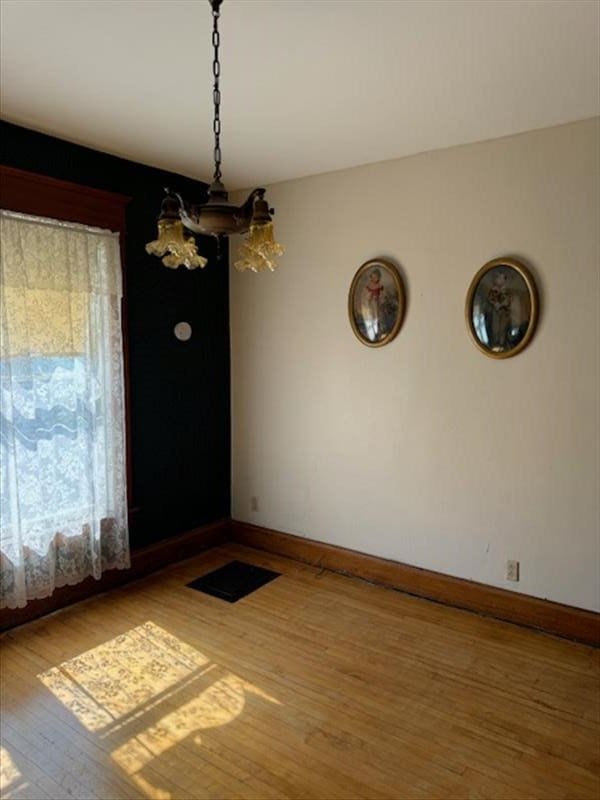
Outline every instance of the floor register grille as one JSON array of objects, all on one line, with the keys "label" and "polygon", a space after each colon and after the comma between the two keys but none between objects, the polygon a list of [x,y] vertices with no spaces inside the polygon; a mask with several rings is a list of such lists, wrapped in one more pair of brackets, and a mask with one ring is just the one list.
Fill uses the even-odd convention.
[{"label": "floor register grille", "polygon": [[233,561],[187,584],[188,587],[229,602],[234,603],[265,585],[282,574],[241,561]]}]

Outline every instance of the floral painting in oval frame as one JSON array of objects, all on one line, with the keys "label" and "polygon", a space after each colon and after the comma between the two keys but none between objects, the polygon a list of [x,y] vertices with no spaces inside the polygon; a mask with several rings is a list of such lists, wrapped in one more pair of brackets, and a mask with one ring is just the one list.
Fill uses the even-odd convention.
[{"label": "floral painting in oval frame", "polygon": [[405,293],[402,279],[396,267],[390,261],[382,259],[373,259],[364,263],[354,275],[348,295],[348,311],[351,327],[359,341],[370,347],[381,347],[394,339],[400,329],[403,320],[405,308]]},{"label": "floral painting in oval frame", "polygon": [[467,327],[474,343],[480,350],[490,357],[499,359],[511,357],[522,351],[529,343],[535,331],[538,317],[539,306],[537,289],[533,277],[527,268],[517,260],[509,258],[499,258],[488,262],[478,271],[471,283],[467,296],[465,311]]}]

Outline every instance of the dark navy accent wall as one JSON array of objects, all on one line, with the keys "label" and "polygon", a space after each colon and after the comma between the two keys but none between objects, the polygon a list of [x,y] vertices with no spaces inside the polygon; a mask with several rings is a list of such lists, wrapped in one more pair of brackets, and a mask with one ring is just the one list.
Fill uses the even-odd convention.
[{"label": "dark navy accent wall", "polygon": [[[90,149],[4,122],[0,124],[1,163],[12,167],[129,196],[125,268],[128,304],[133,489],[132,506],[140,509],[132,516],[131,545],[133,549],[230,515],[230,388],[228,259],[225,247],[222,262],[218,263],[213,239],[202,240],[200,251],[210,259],[204,270],[169,270],[156,258],[145,254],[144,244],[156,236],[156,218],[166,185],[181,192],[189,200],[199,202],[205,198],[206,184]],[[181,343],[173,336],[173,326],[180,321],[189,321],[194,332],[190,341]]]}]

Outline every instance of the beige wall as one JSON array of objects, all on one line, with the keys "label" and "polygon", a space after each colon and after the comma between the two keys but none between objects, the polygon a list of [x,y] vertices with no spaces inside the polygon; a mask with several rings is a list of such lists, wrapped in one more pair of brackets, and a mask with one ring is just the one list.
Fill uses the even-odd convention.
[{"label": "beige wall", "polygon": [[[268,198],[277,209],[276,229],[288,249],[276,274],[233,274],[231,285],[233,449],[233,517],[442,572],[578,606],[599,609],[599,360],[599,119],[283,183],[269,187]],[[539,282],[542,312],[537,334],[524,353],[502,362],[485,357],[469,340],[464,321],[464,300],[472,276],[486,261],[507,254],[528,262]],[[391,258],[401,266],[410,299],[404,325],[395,342],[376,350],[361,345],[352,333],[345,308],[352,275],[364,260],[378,256]],[[508,558],[521,561],[521,582],[509,584],[504,577]],[[251,496],[258,497],[258,511],[251,512]]]}]

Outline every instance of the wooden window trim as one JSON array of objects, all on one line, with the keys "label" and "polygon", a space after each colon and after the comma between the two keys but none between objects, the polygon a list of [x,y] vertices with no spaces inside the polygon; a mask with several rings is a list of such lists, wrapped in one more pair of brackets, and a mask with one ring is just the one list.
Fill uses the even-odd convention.
[{"label": "wooden window trim", "polygon": [[127,318],[126,267],[125,261],[126,209],[132,198],[126,196],[5,166],[0,164],[0,208],[7,210],[107,229],[119,233],[123,280],[122,325],[125,392],[126,456],[127,493],[130,518],[137,509],[133,508],[133,487],[131,441],[131,407],[129,345]]}]

